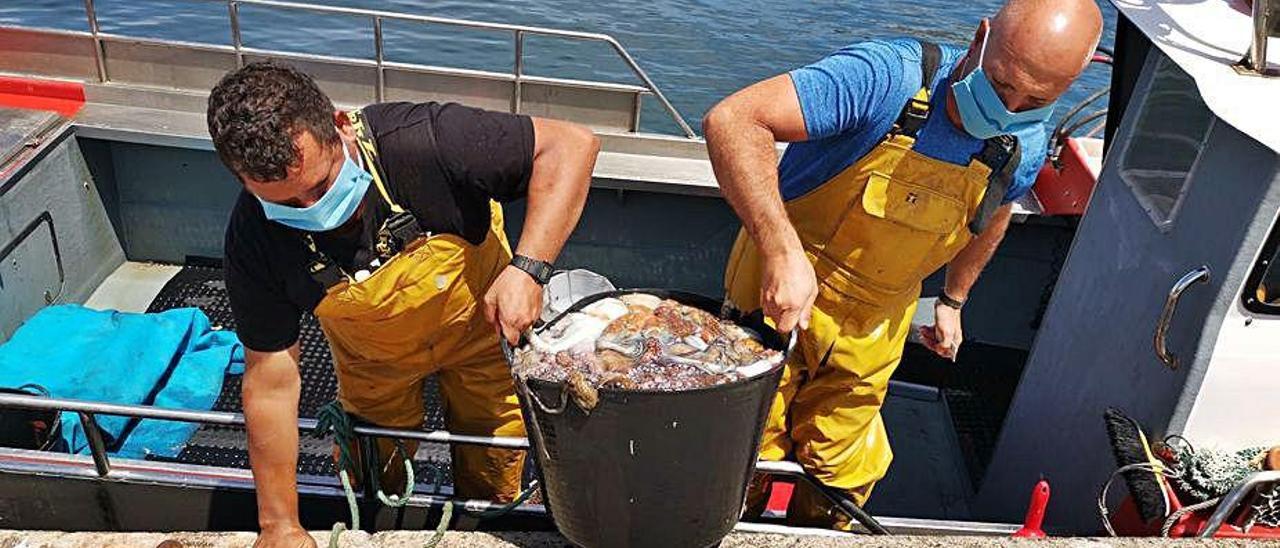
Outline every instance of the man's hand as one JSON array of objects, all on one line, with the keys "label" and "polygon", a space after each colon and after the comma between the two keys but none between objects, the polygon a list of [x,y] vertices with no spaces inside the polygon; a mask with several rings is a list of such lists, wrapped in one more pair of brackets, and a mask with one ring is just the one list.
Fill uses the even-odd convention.
[{"label": "man's hand", "polygon": [[920,334],[925,346],[941,357],[955,361],[959,348],[963,341],[963,335],[961,319],[961,311],[938,301],[935,305],[935,324],[931,326],[924,326],[920,328]]},{"label": "man's hand", "polygon": [[765,315],[774,320],[778,332],[786,334],[797,328],[804,329],[808,327],[812,308],[817,295],[816,275],[812,265],[802,250],[797,250],[765,259],[762,272],[761,303]]},{"label": "man's hand", "polygon": [[254,548],[316,548],[317,544],[311,536],[298,525],[294,524],[290,526],[265,528],[261,530],[254,544]]},{"label": "man's hand", "polygon": [[513,266],[507,266],[498,276],[488,290],[484,298],[486,319],[492,324],[499,335],[513,345],[517,343],[521,334],[539,317],[542,308],[543,288],[527,273]]}]

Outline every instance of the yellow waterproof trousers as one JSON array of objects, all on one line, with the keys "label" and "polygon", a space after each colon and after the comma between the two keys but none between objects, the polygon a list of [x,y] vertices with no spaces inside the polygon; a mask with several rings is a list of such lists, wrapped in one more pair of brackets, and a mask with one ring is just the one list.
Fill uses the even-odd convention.
[{"label": "yellow waterproof trousers", "polygon": [[[955,256],[971,239],[966,225],[982,199],[991,170],[976,160],[965,166],[936,160],[912,150],[914,138],[893,134],[854,164],[812,192],[787,203],[788,214],[815,269],[819,289],[808,330],[799,333],[797,347],[787,365],[762,439],[761,458],[771,460],[793,458],[824,484],[845,491],[859,504],[864,503],[893,460],[881,413],[890,378],[900,360],[923,279]],[[760,309],[761,257],[746,233],[739,233],[725,274],[728,299],[742,310]],[[788,509],[789,522],[800,525],[848,528],[848,520],[815,492],[798,488]],[[747,502],[761,504],[764,493],[758,484]]]},{"label": "yellow waterproof trousers", "polygon": [[[343,282],[332,287],[315,311],[331,347],[339,384],[339,400],[347,411],[383,427],[418,429],[423,425],[423,382],[426,376],[437,373],[444,401],[448,431],[455,433],[488,436],[524,436],[524,429],[511,375],[494,331],[484,316],[482,300],[486,290],[512,257],[503,229],[502,209],[491,202],[492,226],[486,240],[478,247],[455,235],[437,235],[417,240],[362,282]],[[524,452],[471,446],[453,446],[454,491],[460,497],[509,502],[518,491]],[[392,457],[392,441],[379,440],[379,462],[385,465]],[[386,492],[395,492],[404,480],[384,474]],[[382,469],[399,474],[401,465],[394,463]],[[411,456],[417,444],[407,444]]]}]

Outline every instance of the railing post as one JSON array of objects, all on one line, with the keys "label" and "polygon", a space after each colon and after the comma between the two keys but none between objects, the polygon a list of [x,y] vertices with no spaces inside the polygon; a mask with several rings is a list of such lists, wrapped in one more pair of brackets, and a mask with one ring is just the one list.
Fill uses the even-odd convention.
[{"label": "railing post", "polygon": [[242,39],[238,11],[238,2],[234,0],[229,0],[228,5],[229,22],[232,36],[232,41],[236,57],[237,67],[240,68],[244,66],[244,62],[242,48]]},{"label": "railing post", "polygon": [[84,412],[78,412],[79,420],[87,438],[96,470],[100,477],[106,477],[110,472],[110,465],[105,443],[100,430],[92,413]]},{"label": "railing post", "polygon": [[385,101],[385,89],[384,56],[383,31],[382,16],[373,16],[376,68],[376,89],[375,91],[376,101],[380,103]]},{"label": "railing post", "polygon": [[105,64],[105,54],[103,44],[99,34],[99,26],[93,0],[85,0],[85,9],[90,31],[92,35],[94,44],[94,53],[99,82],[104,83],[108,81],[108,75]]},{"label": "railing post", "polygon": [[632,111],[631,132],[639,132],[640,128],[643,97],[642,93],[636,93],[633,102]]},{"label": "railing post", "polygon": [[511,105],[511,111],[517,114],[521,112],[522,104],[522,84],[524,68],[523,55],[525,32],[517,29],[514,33],[514,74],[513,93]]},{"label": "railing post", "polygon": [[655,96],[689,139],[698,138],[696,133],[683,118],[678,111],[628,52],[615,40],[610,37],[608,42],[619,56],[626,62],[633,72]]}]

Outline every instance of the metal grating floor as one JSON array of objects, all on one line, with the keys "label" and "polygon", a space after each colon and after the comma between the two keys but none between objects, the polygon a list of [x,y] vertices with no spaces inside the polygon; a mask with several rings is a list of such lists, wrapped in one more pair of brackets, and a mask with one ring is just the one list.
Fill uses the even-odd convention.
[{"label": "metal grating floor", "polygon": [[[235,329],[221,268],[194,261],[187,265],[166,284],[150,305],[146,312],[156,312],[183,307],[197,307],[207,314],[214,326],[231,330]],[[314,316],[306,313],[301,324],[300,372],[303,379],[299,413],[301,417],[314,417],[318,409],[336,397],[337,385],[328,344]],[[199,428],[175,460],[182,463],[228,467],[249,468],[245,433],[241,429],[204,424]],[[331,457],[331,441],[313,439],[303,436],[299,458],[299,474],[330,475],[335,472]],[[442,444],[422,444],[416,457],[419,478],[431,478],[426,469],[429,465],[442,469],[449,484],[449,448]],[[425,429],[444,429],[444,411],[434,377],[428,377],[425,389]],[[241,375],[228,375],[213,410],[239,412],[243,409],[240,397]]]},{"label": "metal grating floor", "polygon": [[921,345],[907,344],[901,365],[894,375],[894,379],[938,387],[944,396],[972,484],[980,485],[995,448],[1001,427],[1021,375],[1027,356],[1026,351],[979,343],[967,342],[958,356],[958,363],[953,363],[938,357]]}]

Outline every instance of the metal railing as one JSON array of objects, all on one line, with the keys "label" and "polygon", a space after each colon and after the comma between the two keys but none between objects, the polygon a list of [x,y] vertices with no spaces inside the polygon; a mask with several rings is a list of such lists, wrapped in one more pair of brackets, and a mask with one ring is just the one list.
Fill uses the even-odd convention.
[{"label": "metal railing", "polygon": [[[245,54],[285,57],[355,66],[373,66],[376,70],[375,94],[378,101],[385,100],[385,71],[387,67],[432,68],[424,65],[386,61],[384,53],[383,23],[388,20],[448,26],[511,33],[514,51],[512,71],[506,75],[512,77],[511,111],[517,113],[521,110],[522,86],[525,82],[541,80],[525,74],[524,49],[526,35],[535,35],[606,44],[642,83],[643,92],[652,94],[687,138],[697,138],[697,134],[663,92],[618,40],[607,34],[573,31],[533,26],[487,22],[399,13],[390,11],[317,5],[277,0],[213,0],[225,2],[231,34],[231,48],[235,54],[238,66],[243,66]],[[286,52],[248,47],[243,44],[239,6],[253,6],[368,18],[373,33],[374,60]],[[107,39],[125,39],[172,46],[198,46],[189,42],[150,38],[146,39],[102,33],[93,0],[84,0],[89,33],[92,37],[98,78],[103,83],[110,81],[103,42]],[[633,129],[638,125],[640,102],[638,95],[633,112]]]},{"label": "metal railing", "polygon": [[[0,393],[0,409],[9,408],[76,413],[85,434],[98,476],[107,477],[111,471],[110,458],[101,430],[95,420],[98,414],[238,427],[246,427],[244,415],[237,413],[175,409],[148,406],[117,404],[81,400],[28,395]],[[809,474],[798,463],[787,461],[758,461],[756,467],[758,472],[775,476],[785,476],[809,483],[842,511],[861,524],[872,534],[890,534],[887,529],[850,499],[836,490],[826,486]],[[474,436],[453,434],[446,431],[424,431],[364,426],[354,426],[354,432],[359,435],[383,438],[406,439],[427,442],[473,445],[526,450],[530,448],[529,439],[522,437]],[[304,418],[298,421],[299,431],[316,431],[317,420]]]},{"label": "metal railing", "polygon": [[1243,59],[1234,66],[1239,73],[1273,77],[1280,76],[1280,71],[1270,68],[1267,61],[1268,49],[1268,38],[1280,36],[1280,2],[1273,0],[1252,0],[1251,13],[1252,24],[1251,29],[1250,44]]},{"label": "metal railing", "polygon": [[[110,472],[109,455],[96,421],[96,414],[238,427],[246,427],[245,415],[238,413],[174,409],[149,406],[117,404],[82,400],[13,394],[0,394],[0,409],[12,408],[76,413],[84,429],[92,457],[100,475],[105,476]],[[493,437],[452,434],[446,431],[419,431],[357,425],[353,428],[356,434],[373,437],[406,439],[424,442],[475,445],[512,449],[529,449],[527,437]],[[299,431],[316,431],[317,420],[302,417],[298,422]]]}]

